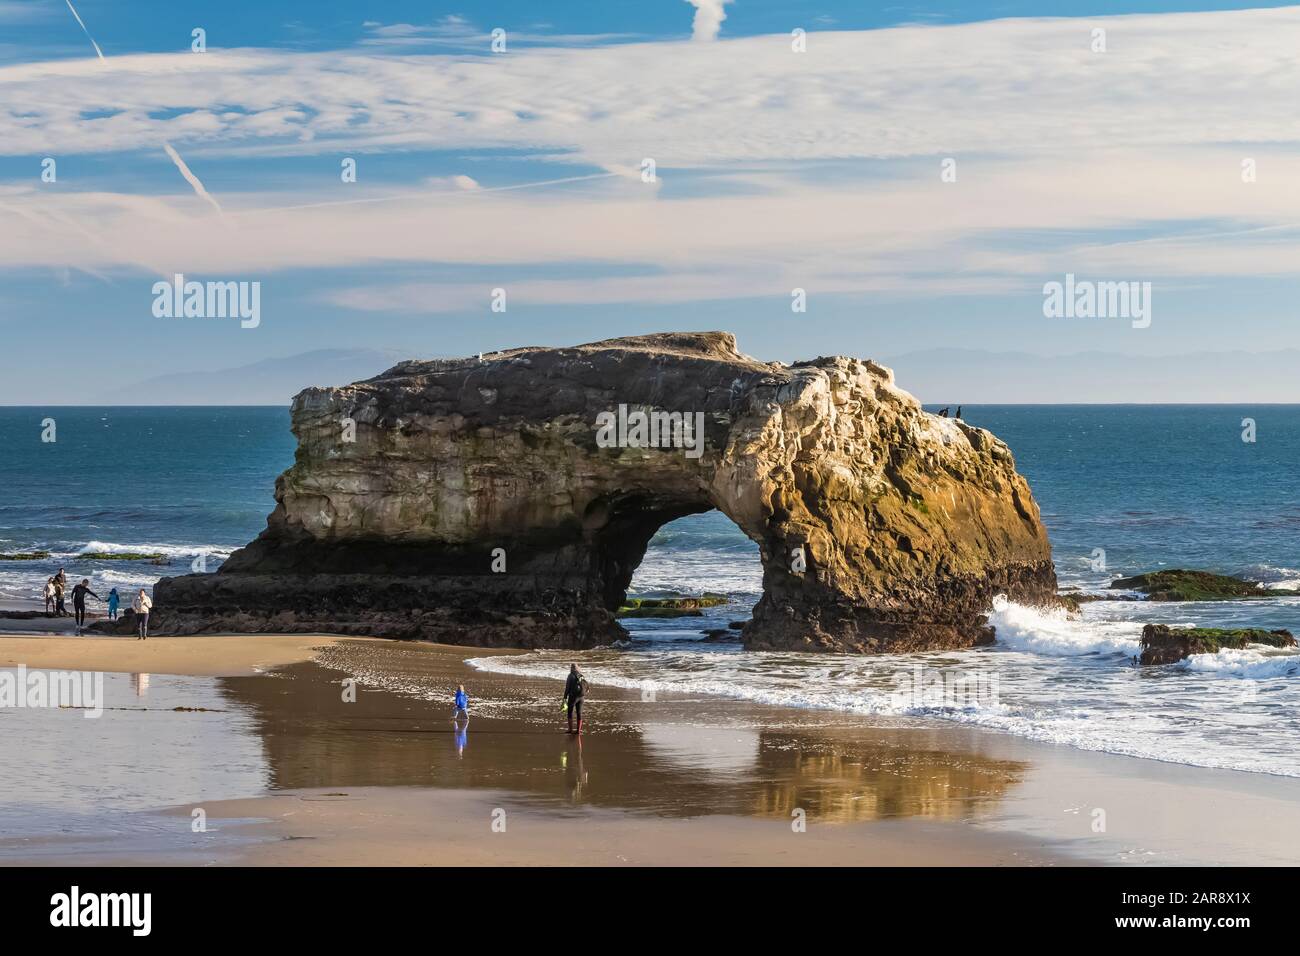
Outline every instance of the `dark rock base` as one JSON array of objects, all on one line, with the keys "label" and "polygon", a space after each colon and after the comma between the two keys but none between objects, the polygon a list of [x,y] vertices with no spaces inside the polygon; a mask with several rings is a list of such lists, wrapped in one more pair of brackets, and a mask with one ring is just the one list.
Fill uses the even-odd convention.
[{"label": "dark rock base", "polygon": [[997,568],[984,578],[950,578],[934,582],[932,590],[885,596],[870,606],[850,604],[819,594],[815,581],[804,582],[797,592],[782,584],[768,590],[755,608],[752,621],[744,627],[743,640],[747,649],[817,651],[844,653],[892,653],[969,648],[994,643],[996,633],[985,615],[995,596],[1003,593],[1012,602],[1053,608],[1061,603],[1056,593],[1056,578],[1052,562]]},{"label": "dark rock base", "polygon": [[218,573],[161,579],[155,587],[155,609],[151,619],[151,633],[180,635],[206,633],[318,633],[426,640],[447,644],[530,649],[543,648],[593,648],[627,638],[627,633],[602,606],[593,607],[590,592],[559,587],[539,590],[520,588],[517,581],[496,576],[401,577],[382,575],[275,575]]},{"label": "dark rock base", "polygon": [[[322,633],[426,640],[447,644],[506,648],[595,648],[629,637],[602,599],[603,587],[540,586],[535,578],[500,575],[453,575],[410,577],[389,575],[265,574],[238,572],[164,578],[156,586],[150,633],[183,635],[205,633]],[[984,613],[997,593],[1023,603],[1054,604],[1056,579],[1049,564],[1003,569],[983,580],[946,581],[935,588],[942,597],[917,593],[913,603],[894,598],[894,606],[863,607],[819,598],[814,579],[800,602],[778,606],[770,593],[764,596],[740,636],[748,649],[875,653],[962,648],[991,643],[995,635]]]}]

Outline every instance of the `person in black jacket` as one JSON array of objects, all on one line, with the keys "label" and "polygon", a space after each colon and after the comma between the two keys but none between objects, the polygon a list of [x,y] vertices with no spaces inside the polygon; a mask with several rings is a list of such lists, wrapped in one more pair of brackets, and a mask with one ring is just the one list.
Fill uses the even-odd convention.
[{"label": "person in black jacket", "polygon": [[[571,664],[571,668],[565,685],[564,694],[562,699],[565,705],[568,719],[568,733],[581,735],[582,729],[582,705],[587,687],[587,682],[580,672],[575,664]],[[577,720],[577,727],[575,732],[574,724],[575,712]]]},{"label": "person in black jacket", "polygon": [[89,579],[84,579],[73,588],[72,594],[75,616],[75,621],[78,632],[84,627],[86,611],[85,601],[87,595],[93,596],[98,600],[103,600],[89,588]]}]

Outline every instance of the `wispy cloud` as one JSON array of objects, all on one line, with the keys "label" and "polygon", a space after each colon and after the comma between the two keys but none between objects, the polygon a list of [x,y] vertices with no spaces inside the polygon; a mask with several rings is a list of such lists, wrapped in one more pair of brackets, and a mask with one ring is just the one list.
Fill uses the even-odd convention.
[{"label": "wispy cloud", "polygon": [[[876,177],[820,183],[750,173],[751,182],[769,187],[737,195],[697,195],[669,199],[638,180],[615,175],[578,180],[556,193],[539,182],[467,190],[443,182],[340,202],[262,193],[225,196],[228,217],[257,224],[236,233],[198,229],[179,198],[95,193],[44,194],[29,186],[4,196],[11,206],[57,212],[116,236],[109,246],[82,244],[18,221],[0,231],[0,260],[15,268],[75,261],[107,272],[147,260],[198,273],[372,267],[379,264],[564,267],[585,276],[579,283],[536,285],[538,302],[570,295],[574,301],[662,301],[672,286],[704,298],[740,297],[799,286],[826,292],[905,289],[978,293],[1031,288],[1045,276],[1070,271],[1166,276],[1185,281],[1211,276],[1293,276],[1300,267],[1300,230],[1281,228],[1300,219],[1300,158],[1275,148],[1257,153],[1272,182],[1245,187],[1237,177],[1234,151],[1123,151],[1096,158],[1035,157],[1007,168],[992,162],[970,164],[957,184],[940,183],[937,163],[883,181]],[[1115,244],[1114,232],[1136,226],[1161,235],[1143,243]],[[600,278],[612,267],[636,270],[632,278]]]},{"label": "wispy cloud", "polygon": [[[195,228],[187,197],[0,190],[7,205],[45,209],[117,237],[110,245],[51,231],[37,215],[0,231],[0,260],[13,267],[74,264],[106,273],[155,261],[189,271],[332,269],[378,265],[562,266],[578,278],[531,277],[519,294],[540,303],[710,300],[802,286],[824,293],[901,290],[988,292],[1031,289],[1045,275],[1096,270],[1187,282],[1209,276],[1295,276],[1300,270],[1300,130],[1292,120],[1300,75],[1300,9],[1088,19],[1025,20],[820,35],[807,54],[793,54],[785,37],[748,37],[720,44],[640,43],[615,48],[535,49],[506,57],[329,55],[251,50],[26,64],[0,68],[0,104],[0,129],[0,150],[29,155],[165,148],[195,192],[235,221],[258,220],[237,235]],[[167,143],[218,161],[266,153],[307,155],[340,150],[464,150],[466,182],[444,177],[315,193],[300,189],[226,194],[218,205]],[[503,185],[473,168],[473,151],[501,148],[548,163],[560,156],[578,171]],[[430,296],[427,282],[369,289],[353,281],[329,294],[333,303],[419,312]],[[478,285],[457,280],[439,302],[477,301]],[[1092,54],[1089,31],[1099,22],[1109,29],[1112,53]],[[661,182],[651,186],[632,174],[646,155],[657,161]],[[1258,181],[1243,184],[1239,164],[1248,155],[1258,163]],[[940,160],[957,159],[957,182],[941,181]]]},{"label": "wispy cloud", "polygon": [[[992,154],[1015,158],[1048,152],[1069,155],[1105,148],[1234,143],[1296,143],[1300,136],[1291,118],[1300,78],[1300,8],[1086,20],[1000,21],[952,26],[821,33],[807,53],[793,53],[783,37],[747,37],[716,45],[685,42],[636,43],[613,47],[526,50],[506,56],[371,56],[356,51],[323,53],[247,50],[111,58],[103,65],[59,61],[0,66],[0,150],[17,156],[47,150],[71,153],[131,150],[168,141],[184,153],[193,147],[209,154],[320,154],[340,150],[515,148],[610,168],[654,156],[661,167],[726,166],[760,161]],[[1111,53],[1091,53],[1090,29],[1098,23],[1109,28]],[[95,115],[105,110],[121,111],[110,120]]]},{"label": "wispy cloud", "polygon": [[[442,47],[488,52],[492,30],[477,26],[465,17],[453,14],[445,16],[430,24],[393,23],[388,25],[377,21],[367,21],[362,25],[368,34],[361,41],[361,46],[399,48]],[[544,45],[561,47],[576,46],[588,46],[636,39],[638,35],[623,33],[584,34],[558,34],[550,32],[537,32],[546,25],[534,25],[531,31],[509,29],[506,35],[507,47]]]}]

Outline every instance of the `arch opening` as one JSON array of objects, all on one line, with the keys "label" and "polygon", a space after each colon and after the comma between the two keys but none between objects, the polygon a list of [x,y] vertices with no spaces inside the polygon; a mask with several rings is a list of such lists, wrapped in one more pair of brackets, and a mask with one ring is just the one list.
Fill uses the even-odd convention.
[{"label": "arch opening", "polygon": [[[706,598],[701,608],[649,608],[643,616],[620,614],[619,621],[638,645],[740,645],[743,626],[747,625],[763,592],[763,565],[759,546],[719,509],[707,508],[662,522],[653,531],[627,586],[625,607],[636,602]],[[712,604],[714,596],[722,596],[725,600]]]}]

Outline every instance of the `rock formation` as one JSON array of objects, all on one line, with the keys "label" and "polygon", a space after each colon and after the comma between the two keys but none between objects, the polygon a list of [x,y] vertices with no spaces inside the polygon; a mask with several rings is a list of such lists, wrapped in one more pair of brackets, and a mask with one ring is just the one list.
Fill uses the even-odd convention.
[{"label": "rock formation", "polygon": [[1020,602],[1052,603],[1057,584],[1039,511],[1005,444],[984,429],[924,412],[915,398],[895,386],[892,372],[869,361],[835,356],[787,365],[763,363],[738,352],[732,334],[653,334],[569,348],[522,348],[471,359],[404,362],[374,378],[343,387],[306,389],[294,398],[291,422],[299,442],[295,463],[276,483],[276,507],[263,534],[212,574],[165,579],[156,588],[155,625],[162,631],[320,631],[426,638],[449,643],[517,647],[592,647],[626,635],[613,617],[652,536],[665,522],[717,507],[760,547],[765,592],[742,636],[748,648],[875,652],[964,647],[992,640],[985,613],[999,591]]},{"label": "rock formation", "polygon": [[1178,628],[1160,624],[1146,624],[1142,632],[1140,665],[1161,665],[1174,663],[1192,655],[1217,653],[1226,648],[1239,650],[1255,644],[1284,648],[1296,646],[1296,640],[1288,630],[1197,628]]},{"label": "rock formation", "polygon": [[1263,587],[1259,582],[1198,570],[1171,569],[1146,573],[1112,581],[1110,588],[1136,591],[1145,595],[1152,601],[1217,601],[1259,598],[1273,599],[1279,597],[1300,595],[1298,591]]}]

